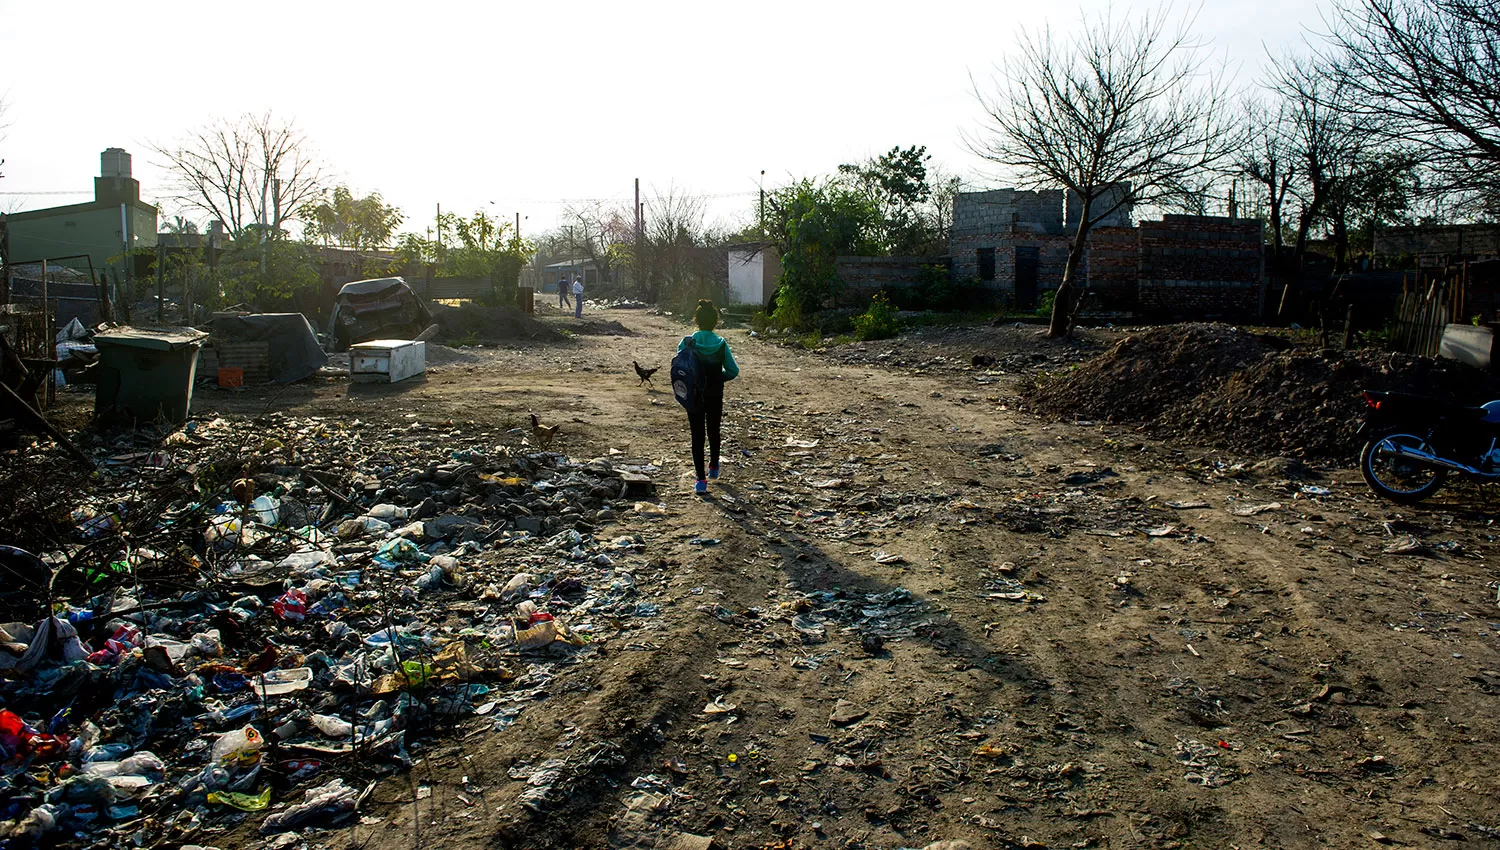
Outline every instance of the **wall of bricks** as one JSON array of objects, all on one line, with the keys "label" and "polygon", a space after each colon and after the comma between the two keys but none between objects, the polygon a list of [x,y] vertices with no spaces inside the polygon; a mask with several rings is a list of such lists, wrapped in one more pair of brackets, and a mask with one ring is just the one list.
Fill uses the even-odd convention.
[{"label": "wall of bricks", "polygon": [[[1218,217],[1169,215],[1159,221],[1130,226],[1128,209],[1122,208],[1091,231],[1080,273],[1092,292],[1086,309],[1103,312],[1139,312],[1160,319],[1202,318],[1253,319],[1259,316],[1264,295],[1262,231],[1259,221]],[[957,195],[950,249],[953,277],[960,281],[978,280],[980,273],[979,251],[995,251],[995,279],[980,282],[1000,304],[1014,304],[1016,299],[1015,256],[1017,247],[1038,248],[1037,294],[1055,289],[1061,282],[1071,241],[1068,231],[1081,215],[1081,204],[1061,191],[1026,192],[1002,189]]]},{"label": "wall of bricks", "polygon": [[1140,254],[1138,229],[1127,226],[1098,226],[1089,233],[1088,250],[1084,262],[1090,293],[1086,309],[1114,312],[1133,312],[1138,308],[1137,288]]},{"label": "wall of bricks", "polygon": [[836,270],[844,285],[835,303],[840,307],[863,307],[876,292],[884,291],[888,293],[920,286],[923,281],[924,267],[933,265],[947,267],[949,262],[947,257],[887,256],[880,257],[839,256],[836,260]]},{"label": "wall of bricks", "polygon": [[1374,253],[1378,259],[1394,259],[1403,255],[1419,257],[1445,257],[1456,262],[1500,257],[1500,225],[1487,224],[1396,227],[1377,228],[1374,239]]},{"label": "wall of bricks", "polygon": [[1152,318],[1165,320],[1191,318],[1248,320],[1260,317],[1264,290],[1262,225],[1257,221],[1205,216],[1166,215],[1161,222],[1143,222],[1138,229],[1140,255],[1137,288],[1139,310]]}]

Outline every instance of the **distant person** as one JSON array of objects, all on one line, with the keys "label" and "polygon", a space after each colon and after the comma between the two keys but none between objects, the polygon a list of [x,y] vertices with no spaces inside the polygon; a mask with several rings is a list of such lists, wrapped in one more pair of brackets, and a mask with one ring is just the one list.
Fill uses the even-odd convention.
[{"label": "distant person", "polygon": [[566,307],[570,309],[572,308],[569,297],[569,285],[566,277],[560,277],[557,285],[559,306],[560,309]]},{"label": "distant person", "polygon": [[575,313],[575,318],[581,318],[582,306],[584,289],[584,285],[581,277],[575,277],[572,284],[572,292],[574,301]]},{"label": "distant person", "polygon": [[[707,493],[707,479],[718,479],[719,473],[724,384],[738,376],[739,370],[726,340],[714,332],[720,315],[710,300],[699,300],[694,316],[698,331],[690,337],[685,337],[679,345],[679,352],[691,345],[702,375],[700,387],[702,404],[698,411],[689,411],[692,452],[696,474],[695,493]],[[705,476],[704,451],[705,439],[709,450],[707,472]]]}]

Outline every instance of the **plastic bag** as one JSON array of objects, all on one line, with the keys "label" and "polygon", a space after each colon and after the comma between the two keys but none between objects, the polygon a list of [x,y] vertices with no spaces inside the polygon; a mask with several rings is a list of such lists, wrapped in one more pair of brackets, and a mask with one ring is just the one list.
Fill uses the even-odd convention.
[{"label": "plastic bag", "polygon": [[237,764],[246,766],[258,764],[264,747],[264,739],[255,727],[248,725],[241,729],[228,732],[218,738],[212,747],[211,758],[213,763],[228,766]]},{"label": "plastic bag", "polygon": [[306,617],[308,600],[306,594],[302,590],[294,588],[289,590],[273,602],[272,610],[281,619],[299,623]]},{"label": "plastic bag", "polygon": [[339,717],[321,714],[313,714],[310,719],[314,726],[325,736],[336,738],[348,737],[353,731],[353,725]]}]

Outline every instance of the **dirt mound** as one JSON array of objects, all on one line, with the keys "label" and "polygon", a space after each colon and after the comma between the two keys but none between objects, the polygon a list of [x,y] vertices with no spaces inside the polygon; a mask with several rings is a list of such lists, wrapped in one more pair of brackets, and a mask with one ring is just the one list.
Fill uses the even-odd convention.
[{"label": "dirt mound", "polygon": [[1119,422],[1145,421],[1157,417],[1165,408],[1195,397],[1217,381],[1255,363],[1277,348],[1278,340],[1246,332],[1225,324],[1183,324],[1153,329],[1121,339],[1109,352],[1068,372],[1040,377],[1023,391],[1026,402],[1036,410],[1054,415]]},{"label": "dirt mound", "polygon": [[1361,390],[1413,392],[1457,403],[1476,405],[1500,397],[1500,380],[1488,373],[1458,362],[1369,350],[1350,352],[1332,351],[1273,353],[1216,383],[1206,391],[1165,411],[1158,422],[1162,428],[1217,446],[1246,452],[1352,460],[1359,450],[1355,432],[1365,416]]},{"label": "dirt mound", "polygon": [[439,304],[432,305],[433,320],[440,326],[439,339],[445,342],[490,342],[512,340],[560,341],[564,337],[555,328],[512,306],[486,307],[470,303],[460,307],[450,307]]},{"label": "dirt mound", "polygon": [[567,329],[577,334],[595,336],[635,336],[634,332],[619,322],[612,320],[583,320],[567,326]]}]

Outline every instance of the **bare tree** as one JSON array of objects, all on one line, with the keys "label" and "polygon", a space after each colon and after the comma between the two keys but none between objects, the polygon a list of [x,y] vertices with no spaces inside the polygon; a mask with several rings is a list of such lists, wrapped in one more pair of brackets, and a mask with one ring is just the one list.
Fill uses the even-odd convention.
[{"label": "bare tree", "polygon": [[[1279,62],[1270,88],[1283,102],[1289,124],[1286,139],[1299,174],[1290,189],[1300,206],[1297,217],[1294,260],[1300,265],[1306,253],[1307,240],[1314,225],[1330,213],[1330,203],[1357,174],[1374,138],[1365,124],[1350,106],[1350,94],[1343,74],[1330,74],[1311,61],[1290,57]],[[1337,220],[1329,220],[1337,230],[1341,226]]]},{"label": "bare tree", "polygon": [[1207,71],[1202,43],[1190,35],[1191,17],[1170,26],[1166,9],[1146,14],[1132,23],[1115,23],[1109,16],[1085,21],[1078,36],[1059,40],[1046,28],[1039,35],[1021,34],[1017,52],[1003,61],[993,96],[974,90],[987,116],[979,139],[969,139],[969,148],[983,158],[1011,169],[1024,188],[1067,188],[1081,205],[1081,214],[1055,301],[1049,335],[1062,336],[1070,330],[1081,291],[1075,282],[1091,228],[1124,205],[1169,204],[1194,192],[1193,180],[1226,162],[1238,147],[1224,108],[1225,92],[1222,73]]},{"label": "bare tree", "polygon": [[587,259],[599,270],[601,283],[613,283],[613,270],[623,251],[623,247],[634,241],[634,217],[626,215],[623,209],[604,201],[591,201],[564,206],[562,232],[571,251]]},{"label": "bare tree", "polygon": [[1284,239],[1284,212],[1290,190],[1299,173],[1292,149],[1290,109],[1285,99],[1277,96],[1271,106],[1259,99],[1247,100],[1243,115],[1245,144],[1237,158],[1238,172],[1253,181],[1264,194],[1273,247],[1273,269],[1282,252]]},{"label": "bare tree", "polygon": [[286,222],[300,220],[305,203],[319,196],[323,186],[322,165],[313,155],[306,138],[292,124],[267,113],[258,115],[246,113],[233,121],[217,120],[174,145],[152,145],[152,149],[162,160],[170,175],[168,189],[172,200],[220,220],[237,236],[255,224],[275,235]]},{"label": "bare tree", "polygon": [[1410,145],[1438,179],[1436,188],[1495,204],[1500,201],[1500,0],[1339,0],[1333,10],[1319,59],[1320,71],[1338,77],[1348,96],[1344,107],[1360,117],[1364,125],[1384,139]]},{"label": "bare tree", "polygon": [[670,185],[664,193],[655,191],[644,203],[643,239],[635,247],[641,279],[637,283],[643,298],[658,303],[664,296],[673,299],[706,297],[717,280],[715,260],[723,253],[710,251],[709,246],[716,240],[705,224],[706,204],[702,197],[683,194]]}]

